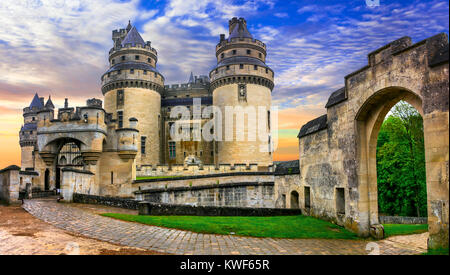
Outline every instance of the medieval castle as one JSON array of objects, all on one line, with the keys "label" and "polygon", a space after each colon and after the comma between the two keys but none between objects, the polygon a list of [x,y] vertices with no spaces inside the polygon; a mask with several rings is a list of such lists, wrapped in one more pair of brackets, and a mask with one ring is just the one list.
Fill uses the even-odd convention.
[{"label": "medieval castle", "polygon": [[[33,186],[47,190],[61,189],[62,169],[74,168],[92,172],[95,176],[93,188],[99,195],[130,195],[130,189],[122,187],[136,179],[136,171],[151,171],[145,175],[151,175],[156,168],[172,170],[189,165],[203,166],[208,165],[216,167],[240,165],[261,171],[269,171],[272,166],[272,152],[259,152],[260,141],[234,141],[172,140],[170,131],[177,118],[170,117],[171,107],[182,106],[192,110],[194,98],[200,99],[202,110],[212,105],[224,110],[225,106],[264,106],[270,109],[274,72],[265,64],[266,54],[266,45],[251,35],[243,18],[233,18],[229,23],[229,36],[221,35],[216,50],[217,63],[208,76],[195,76],[191,73],[188,83],[179,85],[164,85],[165,78],[157,69],[158,54],[149,41],[145,42],[135,27],[129,23],[126,29],[114,30],[112,34],[113,47],[109,52],[110,67],[101,77],[104,100],[90,99],[84,107],[69,107],[67,98],[64,108],[58,109],[55,117],[55,108],[50,98],[46,102],[36,94],[29,107],[23,108],[24,124],[20,132],[20,143],[22,150],[22,170],[32,170],[40,174]],[[180,118],[189,128],[192,136],[193,125],[203,125],[213,116],[197,118],[192,116]],[[270,115],[269,110],[264,131],[270,132]]]},{"label": "medieval castle", "polygon": [[[130,23],[127,28],[113,31],[114,46],[109,52],[110,67],[101,77],[104,100],[88,99],[86,106],[73,108],[66,101],[64,107],[56,110],[50,96],[46,102],[36,94],[29,107],[23,108],[24,124],[20,132],[20,145],[22,149],[22,167],[12,166],[0,170],[0,198],[14,204],[23,189],[59,190],[65,201],[95,196],[97,201],[120,198],[142,205],[158,202],[173,205],[246,207],[252,209],[299,208],[303,214],[330,220],[363,236],[383,237],[384,231],[378,216],[376,158],[377,136],[386,114],[400,99],[409,103],[422,114],[424,127],[429,239],[429,248],[448,247],[449,209],[449,99],[448,36],[442,33],[413,44],[410,37],[402,37],[368,54],[368,64],[345,77],[344,86],[331,94],[326,105],[326,114],[303,125],[299,133],[299,160],[273,164],[271,131],[276,130],[271,121],[271,93],[274,86],[274,73],[266,64],[266,44],[252,37],[243,18],[229,20],[229,36],[221,35],[216,48],[217,63],[208,76],[190,77],[187,84],[164,86],[164,77],[157,69],[157,52]],[[229,107],[265,107],[266,111],[253,116],[235,117],[246,126],[238,129],[238,123],[231,125],[232,133],[250,134],[250,127],[257,125],[264,139],[181,139],[173,139],[174,125],[181,123],[189,136],[199,135],[198,126],[207,126],[213,119],[219,126],[199,133],[223,133],[228,121],[214,111],[204,117],[204,109],[225,110]],[[173,111],[181,106],[195,114],[174,116]],[[191,108],[202,108],[200,118]]]}]

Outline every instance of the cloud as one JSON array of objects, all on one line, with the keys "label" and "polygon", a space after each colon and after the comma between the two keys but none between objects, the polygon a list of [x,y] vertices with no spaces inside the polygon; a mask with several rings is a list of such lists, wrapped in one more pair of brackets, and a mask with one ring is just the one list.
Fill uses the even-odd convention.
[{"label": "cloud", "polygon": [[[344,76],[366,65],[368,53],[400,37],[407,35],[418,41],[440,32],[448,32],[448,2],[442,1],[431,1],[427,3],[397,4],[383,5],[375,9],[361,8],[365,10],[359,15],[342,13],[350,8],[343,5],[327,5],[323,6],[311,5],[300,8],[297,12],[301,14],[306,13],[313,13],[306,21],[294,26],[283,26],[277,29],[279,33],[267,42],[269,50],[268,63],[275,71],[275,80],[276,86],[273,93],[274,101],[286,108],[298,107],[303,108],[312,108],[316,106],[322,110],[330,93],[344,85]],[[309,96],[315,94],[314,98],[304,100]],[[311,20],[315,15],[318,20]],[[327,15],[322,18],[323,13]],[[427,13],[422,12],[427,9]]]},{"label": "cloud", "polygon": [[281,12],[283,13],[274,13],[274,17],[275,16],[279,18],[288,18],[289,16],[289,14],[287,13]]}]

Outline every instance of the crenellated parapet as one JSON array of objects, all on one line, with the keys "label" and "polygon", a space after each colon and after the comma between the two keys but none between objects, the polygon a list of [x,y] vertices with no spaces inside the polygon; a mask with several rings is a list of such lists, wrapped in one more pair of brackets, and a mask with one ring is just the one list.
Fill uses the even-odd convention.
[{"label": "crenellated parapet", "polygon": [[107,135],[107,126],[105,120],[105,112],[101,105],[101,101],[94,99],[90,99],[87,106],[72,108],[67,107],[58,109],[57,118],[54,118],[53,110],[44,109],[38,112],[37,135],[37,148],[41,157],[47,165],[51,165],[60,149],[61,144],[70,141],[76,142],[79,147],[85,163],[95,163],[102,151],[103,141]]},{"label": "crenellated parapet", "polygon": [[[135,56],[138,55],[146,60],[149,64],[156,65],[158,59],[157,56],[157,50],[151,46],[151,42],[147,41],[144,46],[138,44],[134,46],[130,43],[122,46],[121,45],[117,48],[111,48],[109,52],[109,61],[112,65],[112,60],[115,59],[114,63],[119,63],[123,61],[121,57],[123,55],[128,56],[134,54]],[[149,57],[152,60],[148,60]]]},{"label": "crenellated parapet", "polygon": [[227,174],[247,172],[274,172],[274,167],[272,165],[268,167],[266,166],[262,167],[255,163],[245,164],[228,164],[222,163],[224,164],[213,165],[215,164],[190,164],[156,165],[143,165],[137,168],[137,177],[158,177],[165,176],[169,177],[174,176],[183,176],[202,175],[223,174]]},{"label": "crenellated parapet", "polygon": [[265,56],[267,55],[266,48],[266,44],[259,40],[251,38],[244,38],[236,37],[238,38],[225,39],[224,34],[220,39],[220,42],[216,46],[216,57],[222,59],[228,57],[233,56],[233,50],[236,50],[236,53],[246,53],[247,48],[256,51],[248,55],[259,59],[265,63]]}]

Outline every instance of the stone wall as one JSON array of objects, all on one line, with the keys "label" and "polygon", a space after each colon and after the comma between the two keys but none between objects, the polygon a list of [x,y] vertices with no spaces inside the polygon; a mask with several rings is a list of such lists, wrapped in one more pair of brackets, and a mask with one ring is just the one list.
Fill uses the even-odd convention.
[{"label": "stone wall", "polygon": [[[229,84],[214,89],[213,94],[213,105],[221,109],[222,115],[222,131],[217,132],[216,135],[222,134],[216,146],[217,158],[217,163],[228,163],[232,164],[241,163],[257,163],[261,166],[269,166],[273,165],[273,157],[271,152],[268,152],[269,146],[268,140],[260,140],[258,133],[267,133],[268,137],[270,133],[268,122],[267,113],[258,113],[259,108],[264,107],[266,112],[270,111],[271,103],[271,89],[257,84],[247,84],[246,89],[246,100],[239,99],[238,92],[238,84]],[[226,109],[230,107],[242,107],[242,110],[227,116]],[[247,108],[255,112],[254,116],[245,113]],[[241,132],[244,136],[242,141],[237,138]],[[239,129],[238,123],[243,121],[243,129]],[[251,136],[252,132],[256,135],[255,140],[252,141]],[[259,123],[259,120],[266,121],[266,124]],[[228,135],[232,136],[229,142]],[[258,129],[258,127],[263,127],[263,129]]]},{"label": "stone wall", "polygon": [[268,208],[257,208],[235,207],[198,206],[165,204],[148,202],[147,202],[141,202],[139,205],[139,215],[177,215],[200,216],[278,216],[297,215],[301,215],[301,209],[290,209]]},{"label": "stone wall", "polygon": [[234,183],[209,185],[194,187],[183,187],[162,189],[148,190],[141,192],[145,201],[160,203],[202,206],[216,206],[266,208],[274,207],[273,198],[274,193],[273,188],[273,182],[255,183],[257,182],[244,182],[240,183]]},{"label": "stone wall", "polygon": [[92,172],[88,171],[72,169],[67,168],[63,168],[62,171],[61,194],[64,200],[68,202],[72,202],[74,193],[90,195],[88,194],[98,194],[98,186],[94,182],[94,176],[95,176]]},{"label": "stone wall", "polygon": [[1,170],[0,171],[0,200],[8,204],[15,204],[19,203],[19,190],[20,186],[19,175],[20,168],[14,164]]},{"label": "stone wall", "polygon": [[217,184],[251,182],[255,182],[259,183],[264,182],[274,182],[274,175],[270,172],[237,172],[235,173],[227,173],[203,175],[179,176],[163,178],[158,178],[142,180],[137,180],[133,182],[132,187],[133,192],[136,191],[143,191],[156,189],[184,187],[192,187],[207,186]]},{"label": "stone wall", "polygon": [[[440,34],[414,44],[409,37],[403,37],[376,50],[368,55],[368,65],[350,74],[345,77],[345,87],[332,93],[326,106],[327,114],[304,125],[299,134],[300,164],[300,191],[310,188],[311,215],[331,219],[362,236],[379,236],[378,232],[383,232],[378,216],[377,178],[376,171],[376,149],[378,133],[385,117],[393,106],[401,100],[406,101],[417,109],[424,119],[424,128],[428,207],[428,220],[430,236],[429,248],[448,247],[448,192],[449,188],[448,165],[449,158],[448,81],[448,38],[446,34]],[[304,195],[300,194],[300,205],[304,205]]]},{"label": "stone wall", "polygon": [[213,206],[263,207],[274,208],[274,178],[272,173],[260,173],[244,173],[211,175],[158,179],[143,181],[136,181],[133,185],[137,190],[134,192],[137,199],[161,203]]},{"label": "stone wall", "polygon": [[[299,147],[300,153],[300,172],[298,190],[300,201],[300,207],[305,214],[332,221],[344,227],[346,221],[336,212],[336,188],[344,188],[347,181],[341,170],[342,165],[337,161],[341,153],[331,152],[330,143],[330,131],[326,129],[305,136],[300,139]],[[305,190],[309,188],[310,207],[307,207],[305,201]],[[349,213],[351,204],[347,204],[345,213]]]},{"label": "stone wall", "polygon": [[300,189],[300,178],[298,174],[294,174],[292,175],[275,175],[274,198],[275,202],[274,203],[275,207],[280,208],[291,208],[295,205],[291,205],[291,200],[290,200],[292,192],[294,191],[300,194],[301,190]]},{"label": "stone wall", "polygon": [[27,184],[29,184],[36,189],[39,187],[35,186],[34,185],[35,179],[40,175],[36,172],[31,170],[27,170],[25,171],[20,171],[19,174],[19,190],[21,191],[25,191]]},{"label": "stone wall", "polygon": [[140,202],[130,198],[107,197],[102,196],[90,195],[74,193],[73,196],[73,202],[76,203],[90,204],[103,205],[122,208],[129,209],[138,210],[138,203]]},{"label": "stone wall", "polygon": [[426,217],[413,217],[393,216],[383,216],[379,216],[380,223],[385,224],[427,224],[428,222],[428,218]]}]

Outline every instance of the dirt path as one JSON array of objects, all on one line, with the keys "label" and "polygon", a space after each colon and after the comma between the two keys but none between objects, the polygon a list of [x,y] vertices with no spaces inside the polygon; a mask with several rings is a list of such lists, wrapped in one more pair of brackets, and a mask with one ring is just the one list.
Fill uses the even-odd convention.
[{"label": "dirt path", "polygon": [[72,254],[83,254],[88,255],[92,254],[109,255],[124,255],[147,254],[145,255],[162,254],[154,251],[118,245],[85,237],[65,230],[59,229],[34,217],[19,206],[8,206],[0,205],[0,255],[19,255],[42,254],[49,255]]}]

